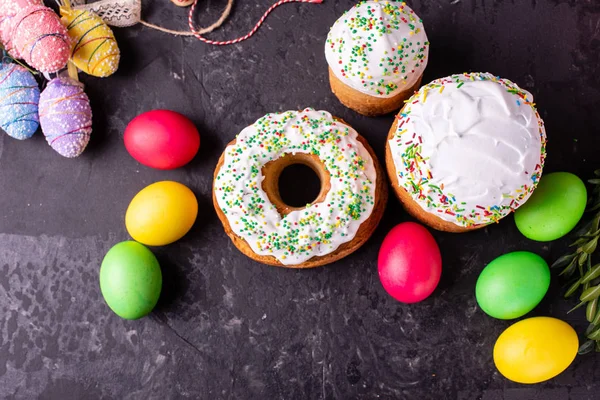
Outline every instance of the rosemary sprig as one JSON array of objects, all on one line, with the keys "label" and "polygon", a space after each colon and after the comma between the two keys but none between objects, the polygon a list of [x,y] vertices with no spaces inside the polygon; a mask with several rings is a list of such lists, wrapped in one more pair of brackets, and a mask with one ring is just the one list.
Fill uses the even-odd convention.
[{"label": "rosemary sprig", "polygon": [[579,347],[579,354],[585,354],[593,351],[600,352],[600,263],[592,265],[592,256],[596,251],[600,237],[600,170],[596,170],[593,174],[597,177],[587,182],[594,186],[587,203],[588,212],[594,213],[591,219],[577,233],[577,239],[568,247],[575,248],[575,251],[562,256],[553,263],[552,268],[563,268],[559,275],[570,281],[564,296],[568,298],[580,291],[579,303],[568,312],[570,312],[585,306],[586,318],[590,324],[585,333],[587,340]]}]

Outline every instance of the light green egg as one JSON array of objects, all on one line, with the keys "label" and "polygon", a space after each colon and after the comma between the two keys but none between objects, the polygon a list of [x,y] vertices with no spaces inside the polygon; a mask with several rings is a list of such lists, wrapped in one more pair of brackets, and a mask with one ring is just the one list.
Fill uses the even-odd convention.
[{"label": "light green egg", "polygon": [[544,175],[541,179],[536,189],[526,203],[516,210],[514,215],[516,226],[523,235],[530,239],[543,242],[555,240],[562,237],[571,231],[577,224],[584,213],[587,202],[587,190],[582,180],[575,175],[565,172],[557,172]]},{"label": "light green egg", "polygon": [[158,261],[151,251],[142,244],[132,241],[125,241],[113,246],[105,256],[100,269],[100,288],[105,301],[112,311],[124,319],[133,320],[138,319],[150,313],[155,306],[159,298],[162,285],[162,275]]},{"label": "light green egg", "polygon": [[547,293],[550,283],[550,270],[544,259],[534,253],[523,251],[519,251],[502,255],[491,262],[483,269],[476,283],[476,299],[482,310],[492,317],[500,319],[512,319],[521,317],[536,307]]}]

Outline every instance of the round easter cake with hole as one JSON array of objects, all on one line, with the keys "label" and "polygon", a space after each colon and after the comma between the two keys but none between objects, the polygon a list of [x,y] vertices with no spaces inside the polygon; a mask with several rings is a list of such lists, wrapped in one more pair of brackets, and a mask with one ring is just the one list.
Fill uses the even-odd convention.
[{"label": "round easter cake with hole", "polygon": [[[213,203],[227,234],[240,251],[256,261],[271,265],[298,268],[316,267],[336,261],[355,251],[368,240],[381,219],[387,199],[387,188],[383,171],[373,151],[365,139],[343,121],[326,112],[309,109],[268,114],[243,130],[226,148],[219,160],[214,174]],[[283,170],[293,164],[303,164],[314,170],[321,182],[320,192],[313,202],[303,207],[293,207],[283,202],[279,190],[279,178]]]}]

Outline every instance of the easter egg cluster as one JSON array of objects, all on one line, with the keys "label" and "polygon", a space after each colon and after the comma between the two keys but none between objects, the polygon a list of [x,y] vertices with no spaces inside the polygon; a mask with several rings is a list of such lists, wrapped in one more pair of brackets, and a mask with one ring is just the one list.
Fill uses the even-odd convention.
[{"label": "easter egg cluster", "polygon": [[[162,275],[158,260],[147,246],[166,246],[179,240],[188,233],[194,224],[198,213],[198,202],[193,192],[183,184],[172,181],[159,181],[140,190],[132,199],[125,213],[125,226],[133,240],[119,243],[112,247],[106,255],[100,269],[100,286],[102,294],[107,304],[116,314],[125,319],[138,319],[152,311],[159,299],[162,286]],[[155,110],[141,114],[129,123],[124,134],[125,146],[133,158],[142,164],[158,169],[172,169],[182,167],[194,158],[200,147],[200,136],[194,124],[184,116],[176,112],[165,110]]]},{"label": "easter egg cluster", "polygon": [[[60,16],[40,0],[0,0],[0,43],[8,55],[0,63],[0,106],[3,111],[0,115],[0,128],[13,138],[21,140],[31,138],[40,127],[50,147],[64,157],[71,158],[79,156],[87,147],[92,131],[92,110],[83,85],[78,79],[77,69],[96,77],[107,77],[117,70],[120,58],[120,52],[112,31],[100,17],[90,11],[74,9],[68,0],[60,2]],[[69,63],[73,65],[68,74],[61,73]],[[49,79],[50,73],[58,75]],[[40,81],[44,88],[40,92]]]}]

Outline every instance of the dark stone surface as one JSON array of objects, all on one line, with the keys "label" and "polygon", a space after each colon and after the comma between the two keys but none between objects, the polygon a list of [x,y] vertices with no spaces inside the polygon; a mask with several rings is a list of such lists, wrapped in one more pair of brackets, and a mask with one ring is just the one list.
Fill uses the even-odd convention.
[{"label": "dark stone surface", "polygon": [[[92,145],[79,160],[66,160],[52,152],[41,135],[22,143],[0,134],[0,398],[14,399],[336,399],[585,400],[598,399],[600,372],[597,354],[581,357],[562,375],[542,385],[524,386],[506,381],[493,367],[492,348],[498,334],[510,324],[487,317],[476,305],[473,286],[481,269],[496,256],[512,250],[532,250],[551,261],[564,252],[567,240],[540,245],[522,238],[510,217],[486,230],[460,235],[434,233],[443,253],[444,269],[441,284],[432,297],[417,305],[402,305],[389,298],[377,279],[376,258],[380,242],[391,226],[408,219],[395,199],[390,200],[384,220],[372,239],[360,251],[328,267],[303,272],[258,265],[239,253],[226,237],[210,203],[212,171],[224,146],[244,127],[266,113],[310,106],[340,115],[368,139],[381,157],[392,117],[365,118],[341,106],[329,90],[323,48],[328,27],[355,2],[326,0],[322,5],[285,5],[276,11],[252,40],[229,47],[212,47],[190,38],[177,38],[141,27],[115,30],[123,55],[121,70],[108,80],[83,77],[95,113]],[[432,47],[425,81],[460,71],[489,71],[515,81],[532,92],[547,124],[549,140],[547,172],[565,170],[587,177],[599,166],[600,46],[600,3],[595,0],[417,0],[410,2],[425,21]],[[200,215],[192,232],[176,244],[155,249],[164,273],[164,293],[154,314],[139,321],[123,321],[110,312],[99,294],[98,269],[104,254],[115,243],[128,239],[123,213],[134,194],[151,182],[172,179],[192,187],[200,202]],[[190,116],[202,132],[202,149],[191,166],[164,173],[140,166],[128,155],[121,141],[125,126],[138,112],[167,107]],[[273,0],[238,1],[226,26],[209,37],[228,39],[247,32]],[[568,321],[581,331],[586,325],[581,311],[566,315],[570,304],[561,299],[561,282],[554,278],[549,295],[531,315],[551,315]],[[170,27],[185,27],[186,12],[164,0],[143,1],[146,18]],[[201,24],[209,24],[226,2],[202,0],[199,6]]]}]

